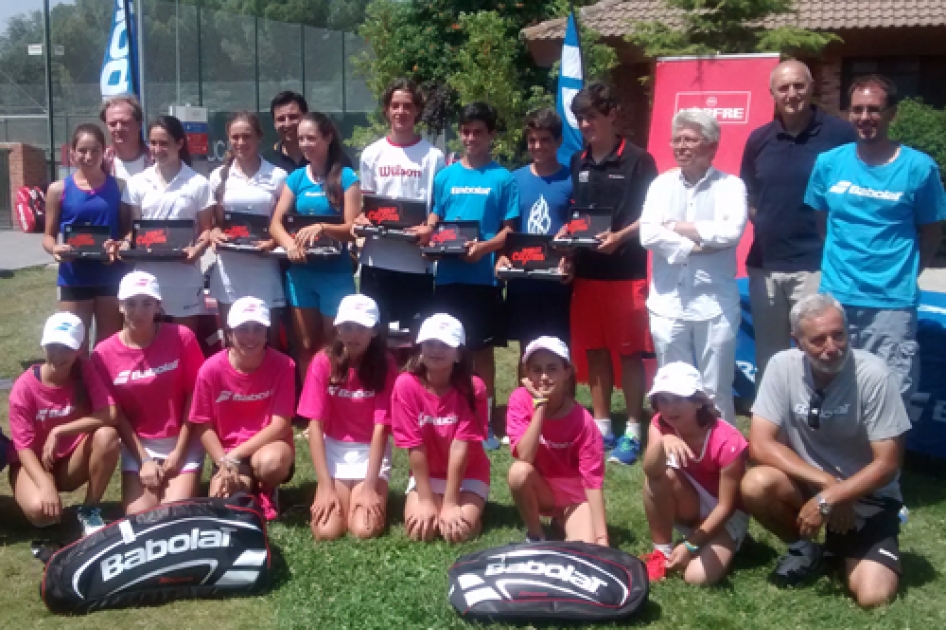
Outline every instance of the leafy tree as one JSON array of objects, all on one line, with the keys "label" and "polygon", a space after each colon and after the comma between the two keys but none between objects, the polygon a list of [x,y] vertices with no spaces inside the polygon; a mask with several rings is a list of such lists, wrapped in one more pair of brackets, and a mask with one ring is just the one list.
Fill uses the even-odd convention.
[{"label": "leafy tree", "polygon": [[703,55],[721,53],[737,53],[778,51],[786,54],[817,53],[832,41],[841,41],[836,35],[812,31],[792,26],[766,29],[761,24],[765,18],[790,14],[794,11],[792,0],[664,0],[666,6],[677,14],[677,19],[669,21],[634,22],[627,40],[642,48],[647,57],[678,55]]}]

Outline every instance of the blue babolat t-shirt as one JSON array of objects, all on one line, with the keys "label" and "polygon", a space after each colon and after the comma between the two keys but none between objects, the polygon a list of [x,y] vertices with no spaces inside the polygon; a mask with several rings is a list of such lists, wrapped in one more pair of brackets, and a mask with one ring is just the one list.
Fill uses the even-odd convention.
[{"label": "blue babolat t-shirt", "polygon": [[[434,181],[433,198],[433,211],[440,219],[449,221],[462,220],[478,221],[480,225],[480,239],[485,241],[494,237],[502,228],[502,222],[516,220],[519,216],[519,195],[515,180],[510,172],[494,161],[478,169],[465,168],[461,162],[457,162],[438,173]],[[469,263],[459,259],[443,258],[437,262],[436,285],[458,284],[495,285],[496,281],[494,274],[495,254],[489,254],[476,263]]]},{"label": "blue babolat t-shirt", "polygon": [[938,166],[928,155],[902,145],[899,154],[891,163],[869,167],[856,156],[856,144],[851,143],[824,153],[818,157],[806,191],[805,203],[816,210],[827,212],[827,233],[822,264],[821,292],[833,294],[844,305],[873,308],[912,308],[920,302],[917,281],[920,263],[920,243],[918,227],[946,219],[946,200]]},{"label": "blue babolat t-shirt", "polygon": [[[307,167],[295,169],[286,179],[286,186],[295,196],[295,212],[302,215],[323,216],[337,216],[343,213],[343,208],[335,208],[329,202],[322,185],[312,180],[309,176]],[[325,260],[311,260],[305,264],[305,268],[310,268],[325,272],[351,273],[351,263],[347,254],[347,244],[343,250],[343,255]],[[360,180],[352,169],[344,166],[341,173],[341,183],[343,192],[347,191],[351,186]],[[292,265],[289,270],[293,270],[304,267],[302,265]]]}]

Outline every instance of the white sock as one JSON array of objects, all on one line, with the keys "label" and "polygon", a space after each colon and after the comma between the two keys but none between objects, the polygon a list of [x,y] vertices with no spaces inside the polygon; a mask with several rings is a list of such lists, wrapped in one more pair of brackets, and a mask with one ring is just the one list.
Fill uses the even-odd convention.
[{"label": "white sock", "polygon": [[608,436],[612,435],[612,426],[610,417],[603,419],[595,419],[595,422],[603,436],[607,437]]},{"label": "white sock", "polygon": [[636,422],[628,422],[626,426],[625,435],[640,440],[641,436],[641,424]]},{"label": "white sock", "polygon": [[493,397],[488,397],[487,402],[487,420],[488,436],[493,436],[494,432],[492,426]]},{"label": "white sock", "polygon": [[655,550],[662,552],[665,557],[669,558],[672,552],[672,544],[655,544],[653,545]]}]

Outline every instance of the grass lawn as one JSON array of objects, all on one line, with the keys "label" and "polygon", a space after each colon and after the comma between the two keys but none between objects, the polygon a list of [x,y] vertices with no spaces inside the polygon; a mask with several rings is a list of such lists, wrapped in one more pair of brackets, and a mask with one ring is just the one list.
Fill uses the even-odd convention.
[{"label": "grass lawn", "polygon": [[[347,540],[315,546],[308,528],[308,508],[315,490],[314,473],[305,443],[299,441],[295,480],[281,494],[284,516],[269,529],[277,567],[273,588],[262,597],[182,602],[155,608],[102,612],[84,617],[66,618],[49,615],[37,594],[43,566],[30,555],[29,540],[41,537],[68,540],[76,534],[71,510],[66,517],[67,525],[44,532],[30,529],[14,504],[5,474],[0,481],[0,624],[8,628],[257,628],[261,627],[342,629],[459,628],[468,626],[448,605],[446,571],[459,555],[523,539],[523,529],[504,480],[511,460],[507,449],[493,455],[493,491],[485,513],[485,533],[478,539],[462,546],[410,544],[403,532],[403,493],[407,479],[407,457],[397,451],[389,504],[389,531],[379,540],[360,542]],[[765,580],[783,546],[754,522],[731,576],[720,587],[693,589],[675,578],[652,586],[650,605],[633,624],[667,628],[946,628],[946,535],[946,481],[941,462],[911,462],[901,481],[911,514],[901,536],[904,576],[899,599],[885,610],[859,611],[835,578],[824,577],[804,589],[782,591]],[[11,279],[0,279],[0,380],[17,377],[24,363],[42,356],[38,342],[44,319],[55,308],[54,271],[38,269],[19,272]],[[609,464],[605,488],[612,545],[636,555],[651,550],[640,495],[642,476],[639,466],[625,468]],[[501,401],[513,386],[516,349],[499,352]],[[120,515],[118,474],[108,492],[107,518]],[[0,393],[0,423],[7,435],[7,392]],[[587,389],[580,389],[580,398],[587,404]]]}]

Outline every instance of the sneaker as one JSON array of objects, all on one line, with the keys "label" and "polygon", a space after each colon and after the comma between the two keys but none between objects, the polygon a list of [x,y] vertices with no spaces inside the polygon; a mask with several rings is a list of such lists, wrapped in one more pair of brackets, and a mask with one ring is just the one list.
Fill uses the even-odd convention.
[{"label": "sneaker", "polygon": [[532,536],[527,533],[524,542],[527,544],[534,544],[539,543],[546,542],[546,538],[543,536],[536,537]]},{"label": "sneaker", "polygon": [[771,580],[777,585],[783,587],[790,587],[797,586],[820,575],[823,567],[823,556],[821,546],[810,541],[803,550],[790,547],[787,553],[780,558],[771,576]]},{"label": "sneaker", "polygon": [[649,554],[647,554],[641,558],[645,562],[648,578],[650,582],[656,582],[665,579],[666,575],[666,567],[668,558],[662,551],[655,549]]},{"label": "sneaker", "polygon": [[261,488],[257,494],[256,497],[266,521],[273,521],[277,519],[279,515],[278,486],[268,491]]},{"label": "sneaker", "polygon": [[506,435],[502,437],[500,441],[502,445],[509,446],[511,443],[510,439],[508,435]]},{"label": "sneaker", "polygon": [[614,449],[617,443],[617,439],[612,432],[607,434],[603,436],[603,441],[604,449],[606,452]]},{"label": "sneaker", "polygon": [[634,438],[625,434],[618,438],[615,446],[608,459],[609,462],[615,462],[624,465],[632,465],[637,461],[640,455],[640,441],[636,438]]},{"label": "sneaker", "polygon": [[91,506],[80,506],[77,511],[77,517],[83,529],[83,536],[88,536],[104,528],[105,523],[101,516],[100,508]]},{"label": "sneaker", "polygon": [[501,445],[499,441],[495,436],[491,429],[490,429],[487,439],[483,441],[483,446],[486,451],[491,451],[498,450]]}]

